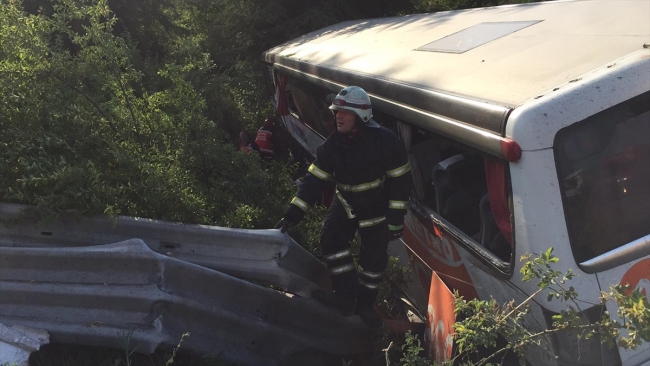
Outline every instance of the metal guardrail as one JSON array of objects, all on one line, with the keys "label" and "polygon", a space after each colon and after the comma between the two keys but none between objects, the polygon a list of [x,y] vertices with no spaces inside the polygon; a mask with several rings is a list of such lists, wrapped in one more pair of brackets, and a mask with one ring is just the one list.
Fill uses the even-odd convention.
[{"label": "metal guardrail", "polygon": [[54,220],[43,217],[42,213],[34,207],[0,202],[0,247],[62,247],[100,245],[136,238],[143,240],[153,251],[222,272],[239,278],[273,285],[292,293],[310,297],[314,291],[329,291],[331,287],[329,274],[325,265],[319,261],[287,235],[277,230],[256,230],[232,229],[212,226],[180,224],[155,220],[120,216],[113,220],[104,217],[84,218],[78,219],[71,215],[63,215]]},{"label": "metal guardrail", "polygon": [[348,354],[366,351],[369,346],[369,332],[358,316],[346,318],[313,299],[292,295],[267,288],[188,262],[156,253],[141,239],[132,239],[118,243],[85,247],[37,247],[26,241],[19,247],[0,247],[0,323],[10,326],[21,325],[49,331],[52,342],[115,347],[120,349],[120,337],[132,330],[131,347],[139,346],[138,352],[149,353],[160,347],[174,347],[185,331],[192,335],[182,343],[182,349],[202,355],[212,355],[246,365],[284,365],[299,354],[308,365],[310,356],[322,352],[332,354]]}]

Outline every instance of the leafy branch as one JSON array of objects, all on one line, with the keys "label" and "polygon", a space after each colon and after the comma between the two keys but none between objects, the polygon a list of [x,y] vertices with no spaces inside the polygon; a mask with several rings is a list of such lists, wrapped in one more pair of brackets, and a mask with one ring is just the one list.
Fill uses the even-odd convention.
[{"label": "leafy branch", "polygon": [[[468,301],[456,293],[455,309],[457,316],[463,317],[454,325],[456,352],[452,360],[443,364],[453,364],[459,363],[476,366],[488,365],[497,361],[508,352],[514,352],[524,362],[523,355],[529,347],[539,347],[550,354],[547,336],[563,332],[569,335],[573,334],[580,339],[589,339],[599,335],[601,343],[606,343],[611,347],[617,346],[626,349],[633,349],[645,342],[650,341],[650,308],[647,296],[638,290],[633,290],[627,285],[613,285],[608,292],[601,292],[600,304],[581,301],[576,290],[566,284],[577,275],[570,270],[563,273],[552,268],[559,260],[553,253],[553,247],[537,256],[525,255],[520,258],[525,262],[520,271],[524,282],[537,280],[538,289],[517,305],[513,300],[500,306],[494,299],[485,300],[473,299]],[[531,301],[543,292],[548,292],[547,301],[559,300],[567,303],[566,309],[552,316],[553,323],[550,328],[532,333],[525,325],[525,317],[529,315]],[[419,356],[422,350],[419,341],[411,335],[407,335],[406,342],[402,348],[405,352],[402,361],[405,366],[429,365],[431,362]],[[590,321],[580,307],[579,302],[602,306],[600,320]],[[618,306],[617,314],[620,322],[603,309],[608,301],[615,302]],[[500,337],[508,341],[505,345],[499,343]]]},{"label": "leafy branch", "polygon": [[52,77],[53,77],[61,82],[66,86],[74,91],[86,99],[104,118],[108,123],[112,130],[116,133],[119,132],[113,121],[103,109],[87,94],[78,88],[66,81],[62,76],[55,72],[50,70],[45,73]]}]

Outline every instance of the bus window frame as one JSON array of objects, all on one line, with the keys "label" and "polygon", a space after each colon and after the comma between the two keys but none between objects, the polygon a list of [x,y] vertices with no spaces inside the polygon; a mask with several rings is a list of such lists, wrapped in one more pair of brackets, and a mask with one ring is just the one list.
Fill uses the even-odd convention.
[{"label": "bus window frame", "polygon": [[274,99],[275,94],[277,87],[275,72],[273,65],[264,63],[262,63],[261,66],[263,74],[264,86],[265,84],[267,95],[272,99]]},{"label": "bus window frame", "polygon": [[412,197],[410,207],[411,212],[415,215],[418,220],[432,235],[436,235],[430,225],[425,225],[421,222],[427,220],[431,222],[442,231],[453,238],[455,243],[459,245],[493,271],[500,278],[505,280],[511,278],[514,273],[514,260],[516,253],[514,244],[512,248],[510,263],[503,261],[490,251],[486,249],[469,236],[443,218],[436,212],[417,199]]},{"label": "bus window frame", "polygon": [[[506,177],[506,185],[508,200],[508,206],[511,213],[510,217],[510,221],[512,228],[512,240],[510,260],[509,262],[504,261],[467,234],[453,225],[440,214],[412,194],[411,199],[410,210],[418,220],[419,224],[423,225],[432,235],[437,236],[430,225],[422,223],[427,221],[431,222],[446,234],[450,236],[454,239],[455,243],[459,245],[494,272],[500,278],[506,280],[511,278],[514,274],[516,250],[515,230],[513,210],[512,190],[510,170],[508,163]],[[465,149],[478,152],[478,150],[469,147],[455,140],[447,138],[451,142]],[[426,131],[426,135],[434,132]],[[408,124],[408,121],[400,121]],[[417,126],[411,125],[412,127],[417,128]]]}]

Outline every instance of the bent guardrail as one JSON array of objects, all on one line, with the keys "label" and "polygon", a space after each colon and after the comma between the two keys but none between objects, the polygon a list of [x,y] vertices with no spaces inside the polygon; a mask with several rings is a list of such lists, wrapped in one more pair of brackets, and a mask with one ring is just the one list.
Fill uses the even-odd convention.
[{"label": "bent guardrail", "polygon": [[213,355],[247,365],[280,365],[299,353],[307,360],[312,351],[333,354],[348,354],[368,350],[369,332],[358,316],[346,318],[315,300],[276,291],[197,265],[153,252],[142,240],[132,239],[118,243],[85,247],[0,247],[0,323],[10,326],[21,325],[49,331],[52,342],[59,343],[120,347],[119,334],[132,331],[131,340],[139,352],[150,353],[159,347],[174,347],[185,331],[192,334],[183,344],[183,349],[202,355]]},{"label": "bent guardrail", "polygon": [[276,230],[256,230],[232,229],[212,226],[180,224],[155,220],[120,216],[113,220],[104,217],[76,218],[71,215],[63,215],[54,220],[44,219],[42,213],[34,207],[15,204],[0,203],[0,246],[11,247],[44,247],[101,245],[136,238],[142,239],[153,251],[219,271],[243,279],[271,284],[295,294],[310,297],[314,291],[322,290],[329,291],[331,285],[327,268],[288,236]]}]

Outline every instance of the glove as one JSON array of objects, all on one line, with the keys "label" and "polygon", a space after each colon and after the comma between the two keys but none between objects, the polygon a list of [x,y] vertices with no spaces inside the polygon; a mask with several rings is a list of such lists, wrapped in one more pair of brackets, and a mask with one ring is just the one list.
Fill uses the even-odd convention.
[{"label": "glove", "polygon": [[274,229],[280,229],[281,232],[284,233],[290,228],[297,225],[300,222],[293,221],[286,218],[282,218],[275,226]]},{"label": "glove", "polygon": [[400,238],[403,234],[404,229],[403,224],[398,226],[388,224],[389,241],[395,240]]},{"label": "glove", "polygon": [[286,211],[282,220],[277,223],[274,228],[276,229],[280,229],[283,234],[290,228],[299,224],[303,217],[304,217],[305,213],[302,209],[295,205],[291,204]]}]

